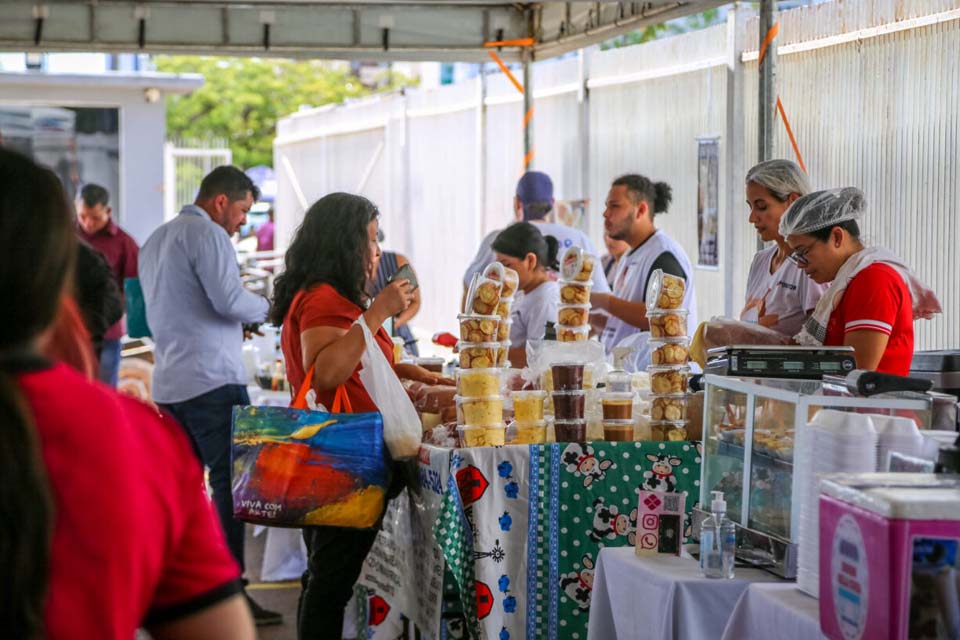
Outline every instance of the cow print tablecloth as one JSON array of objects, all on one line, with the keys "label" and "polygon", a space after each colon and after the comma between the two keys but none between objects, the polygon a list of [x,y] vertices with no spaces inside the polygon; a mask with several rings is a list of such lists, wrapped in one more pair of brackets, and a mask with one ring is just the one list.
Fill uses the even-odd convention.
[{"label": "cow print tablecloth", "polygon": [[[446,489],[433,532],[447,562],[444,601],[444,620],[438,625],[440,638],[484,638],[488,640],[586,640],[594,564],[601,548],[634,545],[639,489],[687,492],[687,516],[699,497],[700,444],[691,442],[595,442],[580,444],[555,444],[450,450],[424,446],[420,458],[421,469],[449,461],[449,477],[438,479]],[[366,637],[395,637],[396,629],[370,629]],[[432,637],[432,630],[420,630],[425,637]]]}]

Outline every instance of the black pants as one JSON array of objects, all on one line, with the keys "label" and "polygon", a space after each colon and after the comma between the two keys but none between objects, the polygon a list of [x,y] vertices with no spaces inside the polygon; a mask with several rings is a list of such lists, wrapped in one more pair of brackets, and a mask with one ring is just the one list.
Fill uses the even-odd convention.
[{"label": "black pants", "polygon": [[213,499],[226,539],[229,550],[243,572],[244,566],[244,523],[234,519],[231,486],[231,445],[232,409],[234,405],[246,405],[250,402],[246,387],[242,385],[232,384],[223,386],[186,401],[170,404],[160,404],[161,408],[172,414],[191,434],[202,458],[203,464],[210,469],[209,479],[213,494]]},{"label": "black pants", "polygon": [[[307,568],[302,577],[302,588],[298,608],[298,640],[341,640],[344,609],[353,595],[353,588],[360,574],[365,559],[373,545],[380,528],[379,522],[373,529],[356,529],[320,526],[303,528],[302,533],[307,549]],[[416,476],[416,464],[408,461],[401,463],[388,462],[390,477],[385,504],[400,494],[406,484],[411,483]]]},{"label": "black pants", "polygon": [[361,530],[338,527],[308,527],[303,529],[303,537],[308,551],[307,568],[302,577],[302,589],[298,609],[298,640],[340,640],[343,626],[344,609],[353,595],[353,588],[360,574],[363,563],[375,540],[379,528]]}]

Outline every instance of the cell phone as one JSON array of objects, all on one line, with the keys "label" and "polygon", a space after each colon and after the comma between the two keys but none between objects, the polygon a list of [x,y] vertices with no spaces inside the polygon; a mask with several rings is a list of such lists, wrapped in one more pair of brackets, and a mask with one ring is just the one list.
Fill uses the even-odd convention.
[{"label": "cell phone", "polygon": [[408,262],[400,268],[389,280],[391,282],[402,279],[409,279],[411,287],[411,292],[416,290],[419,285],[414,271]]}]

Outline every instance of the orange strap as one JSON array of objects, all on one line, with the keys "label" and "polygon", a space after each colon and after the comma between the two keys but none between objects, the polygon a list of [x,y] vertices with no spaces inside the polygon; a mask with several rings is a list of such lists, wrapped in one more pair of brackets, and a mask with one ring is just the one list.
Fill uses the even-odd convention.
[{"label": "orange strap", "polygon": [[[330,411],[333,413],[353,413],[352,405],[344,383],[337,387],[334,398],[333,406]],[[306,397],[311,387],[311,383],[314,371],[315,365],[312,365],[306,374],[303,382],[291,406],[292,408],[301,409],[308,409],[306,401]]]},{"label": "orange strap", "polygon": [[522,85],[506,66],[500,57],[492,50],[488,50],[488,54],[494,61],[500,69],[508,78],[518,92],[522,94],[524,93],[524,89]]},{"label": "orange strap", "polygon": [[808,173],[801,155],[799,147],[781,101],[778,95],[777,102],[777,107],[783,121],[791,143],[799,165],[804,173]]},{"label": "orange strap", "polygon": [[[784,124],[794,152],[800,167],[806,174],[807,172],[799,147],[788,119],[780,97],[778,96],[776,105]],[[760,47],[758,64],[762,65],[766,55],[768,48],[779,32],[779,23],[774,23],[767,33]]]},{"label": "orange strap", "polygon": [[760,47],[758,64],[762,65],[769,45],[770,45],[778,33],[779,29],[779,23],[774,23],[767,33],[763,42]]},{"label": "orange strap", "polygon": [[519,39],[496,41],[489,41],[484,43],[484,47],[488,48],[495,47],[532,47],[534,44],[534,38],[522,38],[524,39]]}]

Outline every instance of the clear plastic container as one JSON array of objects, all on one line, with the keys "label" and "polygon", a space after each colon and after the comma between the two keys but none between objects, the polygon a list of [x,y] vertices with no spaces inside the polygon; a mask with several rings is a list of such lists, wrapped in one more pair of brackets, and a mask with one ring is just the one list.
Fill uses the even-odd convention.
[{"label": "clear plastic container", "polygon": [[604,420],[632,420],[633,416],[633,406],[635,398],[635,394],[631,392],[606,392],[601,395],[600,401],[603,413]]},{"label": "clear plastic container", "polygon": [[496,340],[501,341],[506,341],[510,340],[510,337],[513,321],[512,319],[502,319],[499,323]]},{"label": "clear plastic container", "polygon": [[488,342],[492,342],[497,340],[498,330],[501,320],[498,315],[460,314],[458,318],[460,325],[460,339],[466,342],[473,342],[477,343]]},{"label": "clear plastic container", "polygon": [[651,311],[646,313],[650,324],[650,333],[652,338],[660,338],[683,337],[688,335],[687,319],[688,311],[684,309],[679,309],[670,311]]},{"label": "clear plastic container", "polygon": [[475,343],[466,343],[462,342],[458,344],[460,367],[462,369],[474,369],[478,368],[483,369],[495,367],[497,362],[500,343],[495,342]]},{"label": "clear plastic container", "polygon": [[586,441],[587,425],[587,420],[558,420],[554,422],[555,437],[557,442],[582,442]]},{"label": "clear plastic container", "polygon": [[585,304],[589,303],[592,284],[584,282],[578,282],[562,280],[559,281],[560,289],[560,300],[561,304],[569,305],[578,304]]},{"label": "clear plastic container", "polygon": [[506,320],[510,319],[514,298],[509,298],[507,299],[501,299],[496,308],[495,312],[502,320]]},{"label": "clear plastic container", "polygon": [[468,314],[491,315],[497,308],[501,299],[501,290],[502,286],[499,281],[484,277],[477,274],[472,282],[466,298],[467,304],[463,312]]},{"label": "clear plastic container", "polygon": [[506,434],[506,444],[538,444],[546,442],[547,426],[544,420],[523,424],[516,422],[507,427]]},{"label": "clear plastic container", "polygon": [[633,390],[632,383],[632,374],[625,371],[611,371],[606,378],[606,389],[610,392],[630,392]]},{"label": "clear plastic container", "polygon": [[471,425],[485,425],[503,422],[503,399],[498,395],[478,398],[472,398],[456,397],[458,416],[462,416],[462,424]]},{"label": "clear plastic container", "polygon": [[651,274],[646,293],[646,307],[649,311],[678,309],[682,304],[685,293],[685,279],[680,277],[665,273],[658,268]]},{"label": "clear plastic container", "polygon": [[685,394],[671,394],[667,395],[652,395],[650,402],[650,416],[653,421],[678,421],[687,420],[688,412],[688,396]]},{"label": "clear plastic container", "polygon": [[588,325],[591,306],[590,304],[564,304],[558,306],[557,319],[557,324],[569,327],[576,327]]},{"label": "clear plastic container", "polygon": [[560,362],[552,365],[551,369],[553,390],[559,391],[583,390],[585,364],[574,362]]},{"label": "clear plastic container", "polygon": [[690,370],[689,366],[677,365],[671,366],[650,366],[647,370],[650,375],[650,386],[652,394],[672,394],[685,393],[687,390],[687,386]]},{"label": "clear plastic container", "polygon": [[552,393],[554,415],[557,420],[576,420],[583,419],[585,415],[586,392],[582,390],[578,391],[556,391]]},{"label": "clear plastic container", "polygon": [[577,342],[588,341],[590,330],[590,326],[575,326],[571,327],[567,326],[557,325],[556,330],[557,342]]},{"label": "clear plastic container", "polygon": [[457,430],[460,447],[501,446],[505,444],[505,426],[501,423],[496,424],[484,425],[458,425]]},{"label": "clear plastic container", "polygon": [[496,367],[509,367],[509,353],[512,343],[509,339],[498,344],[497,358],[496,363]]},{"label": "clear plastic container", "polygon": [[544,420],[544,407],[547,396],[547,392],[539,390],[531,390],[527,391],[515,391],[511,393],[511,398],[513,402],[514,417],[515,421],[522,424],[538,422]]},{"label": "clear plastic container", "polygon": [[444,358],[436,357],[423,357],[415,359],[415,364],[429,371],[442,374],[445,362]]},{"label": "clear plastic container", "polygon": [[688,430],[686,421],[651,421],[650,425],[651,435],[651,440],[656,441],[684,441],[688,439]]},{"label": "clear plastic container", "polygon": [[403,338],[394,336],[392,339],[394,351],[394,363],[398,363],[402,361],[404,357],[404,353],[405,341]]},{"label": "clear plastic container", "polygon": [[683,365],[687,363],[689,359],[689,355],[688,338],[666,338],[648,341],[651,351],[651,364],[655,366],[678,365]]},{"label": "clear plastic container", "polygon": [[512,299],[519,286],[519,276],[516,271],[505,266],[500,263],[490,263],[483,272],[483,276],[495,280],[502,281],[501,299],[511,298]]},{"label": "clear plastic container", "polygon": [[579,247],[568,247],[560,257],[560,266],[562,278],[569,281],[590,282],[591,280],[596,261],[594,256],[584,251]]},{"label": "clear plastic container", "polygon": [[458,369],[456,373],[457,387],[458,394],[462,397],[472,398],[494,396],[500,394],[500,378],[501,370],[497,368],[488,368],[484,369]]},{"label": "clear plastic container", "polygon": [[604,419],[603,424],[604,439],[607,441],[634,441],[634,422],[631,420],[608,420]]}]

